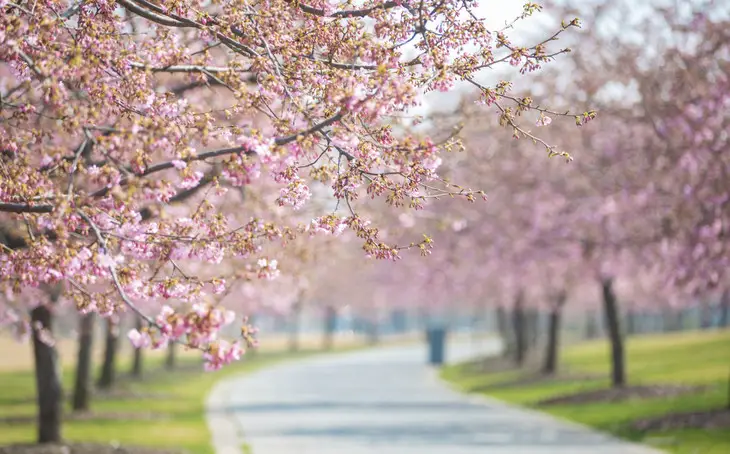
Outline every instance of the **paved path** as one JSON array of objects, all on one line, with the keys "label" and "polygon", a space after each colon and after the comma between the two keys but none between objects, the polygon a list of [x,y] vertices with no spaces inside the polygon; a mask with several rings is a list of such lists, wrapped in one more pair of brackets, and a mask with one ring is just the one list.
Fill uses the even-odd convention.
[{"label": "paved path", "polygon": [[[283,364],[221,383],[211,395],[209,418],[218,454],[239,454],[245,441],[251,454],[597,454],[648,454],[659,452],[641,446],[626,444],[578,426],[557,421],[543,414],[472,396],[465,396],[450,389],[438,379],[436,371],[425,364],[426,353],[424,345],[386,348],[322,356]],[[478,352],[497,351],[496,342],[482,341],[480,345],[468,342],[449,345],[447,357],[454,361],[474,356]]]}]

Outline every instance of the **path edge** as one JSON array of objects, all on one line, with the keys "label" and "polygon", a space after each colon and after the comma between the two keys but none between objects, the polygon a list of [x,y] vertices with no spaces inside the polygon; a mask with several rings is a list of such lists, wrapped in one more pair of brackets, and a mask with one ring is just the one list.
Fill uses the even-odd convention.
[{"label": "path edge", "polygon": [[211,443],[216,454],[242,454],[241,448],[243,441],[239,435],[238,427],[236,424],[234,416],[227,407],[227,397],[236,377],[229,377],[216,383],[211,391],[206,398],[205,409],[206,422],[209,429],[211,439]]}]

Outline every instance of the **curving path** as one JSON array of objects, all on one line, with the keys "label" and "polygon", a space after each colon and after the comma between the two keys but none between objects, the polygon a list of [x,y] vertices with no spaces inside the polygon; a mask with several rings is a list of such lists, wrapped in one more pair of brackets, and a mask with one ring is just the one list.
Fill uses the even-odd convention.
[{"label": "curving path", "polygon": [[[660,452],[646,447],[625,443],[582,427],[559,421],[540,413],[508,406],[500,402],[459,394],[439,380],[435,370],[426,365],[425,346],[382,348],[348,353],[334,354],[290,362],[222,382],[214,390],[209,399],[209,421],[217,454],[413,454],[652,454]],[[447,358],[457,361],[483,353],[497,352],[499,345],[493,341],[450,343]]]}]

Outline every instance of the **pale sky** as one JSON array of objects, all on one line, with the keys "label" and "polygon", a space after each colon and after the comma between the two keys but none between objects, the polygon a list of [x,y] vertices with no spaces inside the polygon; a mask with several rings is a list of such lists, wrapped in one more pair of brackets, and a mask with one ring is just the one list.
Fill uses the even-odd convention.
[{"label": "pale sky", "polygon": [[[511,22],[522,13],[524,1],[516,0],[483,0],[476,9],[475,15],[484,19],[489,30],[501,30],[507,23]],[[466,82],[457,82],[456,87],[447,93],[437,92],[431,92],[426,95],[424,105],[419,108],[411,110],[413,115],[424,115],[430,111],[450,111],[457,107],[462,95],[475,90],[474,86]],[[548,14],[544,12],[524,20],[520,20],[515,27],[507,32],[508,36],[518,42],[533,34],[538,37],[540,34],[529,33],[543,27]],[[475,78],[482,84],[491,85],[504,77],[504,70],[510,67],[504,63],[498,70],[484,70]],[[527,43],[532,41],[523,41]]]}]

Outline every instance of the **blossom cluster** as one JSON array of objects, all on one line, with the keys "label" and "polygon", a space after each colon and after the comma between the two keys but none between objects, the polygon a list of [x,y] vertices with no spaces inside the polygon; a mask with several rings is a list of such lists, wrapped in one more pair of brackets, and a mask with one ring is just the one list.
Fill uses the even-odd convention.
[{"label": "blossom cluster", "polygon": [[[211,293],[221,299],[237,281],[270,280],[282,274],[276,258],[301,234],[343,239],[347,230],[360,240],[366,256],[395,261],[405,249],[430,252],[431,240],[389,245],[384,230],[374,226],[380,198],[387,207],[421,209],[432,199],[456,197],[471,201],[482,192],[459,187],[439,174],[459,141],[451,135],[443,140],[429,138],[399,119],[423,103],[426,92],[450,90],[461,80],[490,95],[489,108],[503,113],[504,126],[516,135],[536,139],[520,122],[519,113],[542,109],[517,96],[505,82],[491,88],[478,82],[478,74],[499,64],[514,65],[524,72],[534,71],[568,49],[549,49],[557,37],[579,23],[565,23],[543,40],[524,46],[513,43],[506,31],[489,31],[473,0],[425,0],[421,2],[365,2],[269,0],[265,7],[249,2],[180,2],[47,0],[27,9],[21,1],[0,4],[0,287],[17,293],[62,282],[66,296],[80,312],[109,316],[130,311],[148,319],[148,329],[130,333],[135,345],[157,347],[176,340],[204,349],[212,369],[243,354],[236,342],[228,343],[214,337],[226,318],[204,303]],[[315,206],[319,188],[338,203],[336,211]],[[529,2],[518,21],[541,10]]]}]

